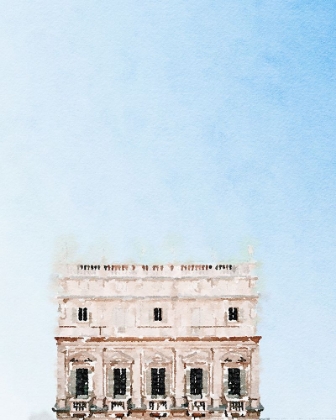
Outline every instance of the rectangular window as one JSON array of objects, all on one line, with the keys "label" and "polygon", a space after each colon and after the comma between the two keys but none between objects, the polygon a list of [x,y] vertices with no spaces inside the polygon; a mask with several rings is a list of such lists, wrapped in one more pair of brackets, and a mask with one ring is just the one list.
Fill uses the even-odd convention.
[{"label": "rectangular window", "polygon": [[78,369],[76,369],[76,397],[82,396],[83,397],[87,397],[88,395],[88,369],[82,368]]},{"label": "rectangular window", "polygon": [[238,321],[238,308],[232,307],[230,307],[229,310],[229,321]]},{"label": "rectangular window", "polygon": [[233,395],[240,395],[241,391],[241,386],[240,369],[238,368],[229,368],[228,371],[228,394]]},{"label": "rectangular window", "polygon": [[165,395],[165,368],[151,368],[151,395]]},{"label": "rectangular window", "polygon": [[200,395],[202,394],[203,386],[203,370],[199,368],[194,368],[190,370],[190,394],[193,395]]},{"label": "rectangular window", "polygon": [[86,307],[84,308],[79,308],[78,311],[78,320],[81,321],[87,321],[88,318],[87,313],[87,309]]},{"label": "rectangular window", "polygon": [[154,321],[162,321],[162,308],[154,308]]},{"label": "rectangular window", "polygon": [[124,368],[117,368],[115,369],[114,370],[114,396],[119,395],[126,395],[126,369]]}]

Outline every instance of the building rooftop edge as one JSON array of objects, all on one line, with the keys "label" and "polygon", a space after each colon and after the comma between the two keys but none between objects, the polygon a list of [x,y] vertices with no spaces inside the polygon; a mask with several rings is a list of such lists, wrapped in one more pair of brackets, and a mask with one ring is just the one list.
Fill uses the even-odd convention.
[{"label": "building rooftop edge", "polygon": [[211,341],[216,342],[253,342],[257,343],[261,340],[262,336],[256,335],[249,336],[243,335],[245,336],[217,337],[218,336],[198,337],[187,336],[181,337],[131,337],[127,336],[121,337],[102,336],[96,337],[86,336],[88,337],[78,336],[74,337],[60,336],[56,336],[54,337],[57,342],[77,342],[79,341],[87,343],[98,342],[123,342],[121,343],[130,342],[197,342],[207,342]]},{"label": "building rooftop edge", "polygon": [[103,276],[118,275],[118,277],[129,276],[147,276],[151,274],[164,277],[174,277],[176,274],[180,276],[184,275],[188,277],[193,274],[212,274],[216,276],[220,273],[226,275],[249,275],[251,271],[255,268],[256,264],[254,261],[235,264],[227,263],[203,264],[199,264],[195,263],[191,264],[108,264],[104,263],[98,264],[59,264],[57,270],[61,276],[73,275],[98,276]]}]

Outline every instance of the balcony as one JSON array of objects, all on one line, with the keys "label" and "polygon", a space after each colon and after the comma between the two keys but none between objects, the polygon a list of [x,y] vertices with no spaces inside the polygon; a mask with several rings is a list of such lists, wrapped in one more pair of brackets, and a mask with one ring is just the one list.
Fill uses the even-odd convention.
[{"label": "balcony", "polygon": [[148,404],[148,408],[151,417],[166,417],[168,414],[168,401],[166,400],[149,400]]},{"label": "balcony", "polygon": [[245,408],[246,401],[238,400],[234,401],[229,401],[228,404],[228,412],[230,412],[233,417],[244,416],[246,415],[246,406]]},{"label": "balcony", "polygon": [[122,418],[125,416],[129,415],[130,403],[130,398],[124,399],[116,399],[106,397],[105,404],[106,411],[111,417]]},{"label": "balcony", "polygon": [[71,399],[70,402],[70,416],[76,418],[81,418],[88,417],[90,414],[90,400],[76,399]]},{"label": "balcony", "polygon": [[193,416],[194,417],[204,417],[206,412],[207,406],[206,400],[202,399],[197,399],[195,400],[189,400],[188,407],[189,414]]}]

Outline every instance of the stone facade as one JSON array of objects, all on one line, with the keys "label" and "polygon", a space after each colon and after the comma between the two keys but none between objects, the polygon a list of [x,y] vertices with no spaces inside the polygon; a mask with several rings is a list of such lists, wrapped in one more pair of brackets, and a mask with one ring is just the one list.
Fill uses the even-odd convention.
[{"label": "stone facade", "polygon": [[235,265],[228,264],[208,265],[83,265],[62,267],[58,278],[59,290],[58,294],[59,314],[57,334],[57,399],[53,410],[59,418],[68,419],[76,417],[109,418],[128,416],[133,417],[235,417],[242,416],[258,418],[262,409],[259,396],[259,341],[261,337],[256,335],[256,308],[258,297],[255,291],[256,277],[252,274],[253,263]]}]

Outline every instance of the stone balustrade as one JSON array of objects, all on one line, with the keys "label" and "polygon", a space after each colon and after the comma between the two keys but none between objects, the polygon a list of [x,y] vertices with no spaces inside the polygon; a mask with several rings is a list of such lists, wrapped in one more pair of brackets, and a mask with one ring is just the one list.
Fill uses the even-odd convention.
[{"label": "stone balustrade", "polygon": [[151,264],[153,265],[145,264],[140,265],[130,264],[105,264],[71,264],[59,265],[58,270],[59,276],[65,278],[71,276],[82,277],[80,276],[91,277],[99,277],[106,278],[110,277],[123,278],[139,278],[158,277],[177,278],[210,276],[213,277],[224,277],[251,276],[255,263],[229,264],[230,263],[207,264]]}]

